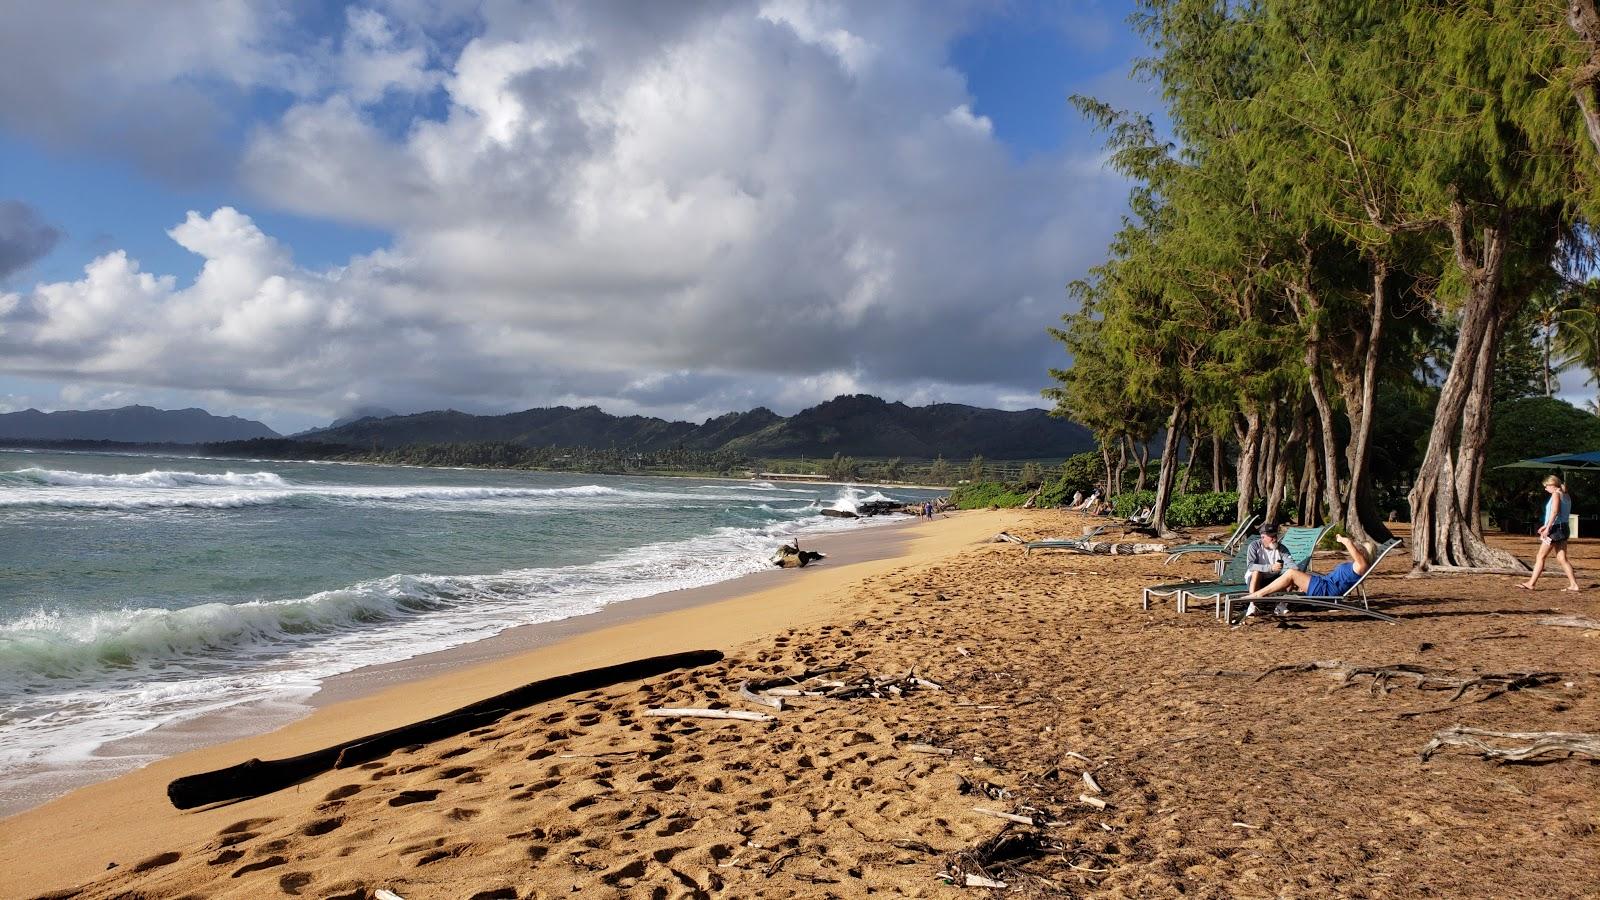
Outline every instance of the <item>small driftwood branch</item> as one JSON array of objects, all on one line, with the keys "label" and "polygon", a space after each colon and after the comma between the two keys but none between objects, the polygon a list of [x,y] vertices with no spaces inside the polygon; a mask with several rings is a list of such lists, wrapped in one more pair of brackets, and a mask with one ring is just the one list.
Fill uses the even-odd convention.
[{"label": "small driftwood branch", "polygon": [[1000,889],[1008,888],[1008,883],[972,873],[969,873],[964,876],[964,886],[969,887],[976,887]]},{"label": "small driftwood branch", "polygon": [[1449,575],[1483,575],[1487,574],[1500,575],[1527,575],[1529,571],[1525,568],[1495,567],[1470,567],[1430,564],[1427,570],[1431,573]]},{"label": "small driftwood branch", "polygon": [[762,722],[774,719],[772,715],[741,710],[698,708],[651,708],[644,711],[647,716],[667,718],[697,718]]},{"label": "small driftwood branch", "polygon": [[952,756],[955,750],[948,748],[943,748],[923,743],[912,743],[901,745],[903,749],[910,752],[934,755]]},{"label": "small driftwood branch", "polygon": [[1081,773],[1082,780],[1088,789],[1094,793],[1099,794],[1103,793],[1102,789],[1090,772],[1085,771]]},{"label": "small driftwood branch", "polygon": [[1540,625],[1600,630],[1600,621],[1584,616],[1572,615],[1568,616],[1547,617],[1536,621]]},{"label": "small driftwood branch", "polygon": [[405,900],[401,896],[389,890],[380,888],[374,891],[373,895],[376,900]]},{"label": "small driftwood branch", "polygon": [[1087,794],[1080,794],[1078,798],[1081,802],[1098,810],[1102,810],[1106,809],[1108,805],[1105,801]]},{"label": "small driftwood branch", "polygon": [[1032,826],[1036,824],[1034,819],[1026,816],[998,811],[985,808],[974,808],[972,812],[997,818],[1023,825]]},{"label": "small driftwood branch", "polygon": [[749,687],[749,682],[741,682],[738,688],[738,692],[741,698],[754,704],[768,706],[780,712],[784,709],[783,701],[780,697],[763,694],[752,691]]},{"label": "small driftwood branch", "polygon": [[[1564,732],[1498,732],[1464,727],[1458,725],[1438,732],[1421,751],[1421,758],[1425,761],[1445,746],[1462,746],[1479,753],[1486,759],[1505,761],[1524,761],[1541,755],[1562,753],[1600,759],[1600,734]],[[1516,747],[1497,747],[1484,739],[1506,742],[1532,742]]]}]

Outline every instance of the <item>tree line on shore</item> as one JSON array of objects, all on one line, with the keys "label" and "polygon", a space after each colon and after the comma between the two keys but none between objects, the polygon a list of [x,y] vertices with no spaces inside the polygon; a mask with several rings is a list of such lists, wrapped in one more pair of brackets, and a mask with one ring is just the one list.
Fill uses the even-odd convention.
[{"label": "tree line on shore", "polygon": [[[1384,520],[1403,504],[1415,566],[1519,567],[1515,558],[1483,541],[1484,479],[1497,406],[1528,394],[1553,393],[1553,373],[1562,361],[1593,369],[1600,363],[1600,291],[1587,280],[1600,256],[1591,224],[1600,205],[1600,20],[1593,1],[1509,3],[1498,0],[1252,0],[1141,0],[1133,21],[1153,50],[1140,69],[1162,85],[1166,124],[1081,96],[1073,102],[1107,137],[1111,163],[1132,182],[1129,214],[1101,264],[1070,288],[1078,306],[1054,332],[1073,358],[1046,393],[1061,414],[1094,430],[1106,482],[1164,428],[1153,498],[1155,524],[1165,530],[1180,468],[1193,471],[1198,450],[1208,449],[1213,484],[1231,467],[1240,518],[1259,503],[1274,517],[1291,496],[1304,516],[1335,524],[1368,544],[1390,536]],[[1545,453],[1593,448],[1550,445]]]}]

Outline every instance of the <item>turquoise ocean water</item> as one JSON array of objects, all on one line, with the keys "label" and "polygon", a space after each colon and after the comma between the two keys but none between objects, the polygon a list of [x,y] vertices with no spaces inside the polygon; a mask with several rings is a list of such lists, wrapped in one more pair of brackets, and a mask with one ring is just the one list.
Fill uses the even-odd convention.
[{"label": "turquoise ocean water", "polygon": [[[764,569],[770,551],[790,535],[867,526],[819,515],[824,506],[848,507],[875,494],[873,489],[835,486],[95,454],[0,451],[0,786],[0,794],[27,790],[27,782],[84,765],[109,774],[142,764],[148,757],[110,753],[107,744],[240,704],[302,701],[329,675],[479,640],[508,628],[589,613],[608,603],[721,581]],[[930,493],[895,489],[895,499],[919,500]]]}]

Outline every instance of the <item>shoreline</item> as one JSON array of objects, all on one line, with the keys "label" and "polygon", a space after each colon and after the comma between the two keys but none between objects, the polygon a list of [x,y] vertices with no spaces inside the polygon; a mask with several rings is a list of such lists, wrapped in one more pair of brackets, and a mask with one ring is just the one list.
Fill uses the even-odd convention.
[{"label": "shoreline", "polygon": [[[310,704],[311,711],[271,730],[166,756],[134,771],[76,789],[46,803],[0,819],[0,869],[11,874],[5,895],[23,896],[78,883],[104,873],[111,862],[126,867],[174,842],[192,843],[239,819],[273,814],[305,802],[299,786],[264,797],[188,812],[175,811],[165,799],[165,784],[176,776],[232,765],[250,758],[280,758],[423,719],[540,678],[662,653],[709,648],[725,650],[804,625],[833,620],[853,602],[852,586],[869,577],[937,560],[971,546],[1003,527],[1004,513],[969,513],[930,522],[911,522],[810,538],[811,546],[855,544],[832,551],[828,563],[791,579],[787,570],[756,573],[709,586],[621,602],[586,616],[512,629],[493,638],[391,664],[356,670],[328,680]],[[42,844],[53,848],[49,861],[34,859],[29,849]]]},{"label": "shoreline", "polygon": [[[389,662],[363,666],[325,678],[310,691],[214,709],[159,726],[150,731],[101,743],[79,766],[43,773],[31,779],[26,789],[0,799],[0,821],[50,803],[75,791],[132,773],[164,759],[238,739],[268,733],[335,704],[474,666],[489,664],[591,632],[663,613],[713,603],[778,586],[798,572],[773,568],[697,587],[671,590],[609,603],[593,611],[560,619],[516,626],[478,640]],[[827,558],[805,569],[809,573],[895,555],[906,538],[895,536],[915,520],[880,522],[859,521],[857,528],[799,534],[807,548],[825,551]],[[142,760],[129,767],[123,760]]]}]

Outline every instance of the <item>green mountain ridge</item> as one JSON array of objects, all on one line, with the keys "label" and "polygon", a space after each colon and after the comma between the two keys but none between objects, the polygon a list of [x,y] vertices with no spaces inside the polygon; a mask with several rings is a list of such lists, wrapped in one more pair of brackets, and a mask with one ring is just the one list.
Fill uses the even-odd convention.
[{"label": "green mountain ridge", "polygon": [[642,416],[613,416],[593,406],[537,408],[501,415],[480,416],[449,410],[367,419],[296,435],[295,439],[385,449],[418,444],[504,442],[534,447],[547,446],[610,448],[648,452],[679,448],[710,452],[722,450],[753,458],[786,458],[840,454],[857,457],[966,458],[979,454],[994,459],[1029,459],[1065,456],[1095,447],[1088,429],[1036,409],[1005,411],[950,403],[914,407],[868,395],[843,395],[785,418],[764,407],[718,416],[699,424]]}]

